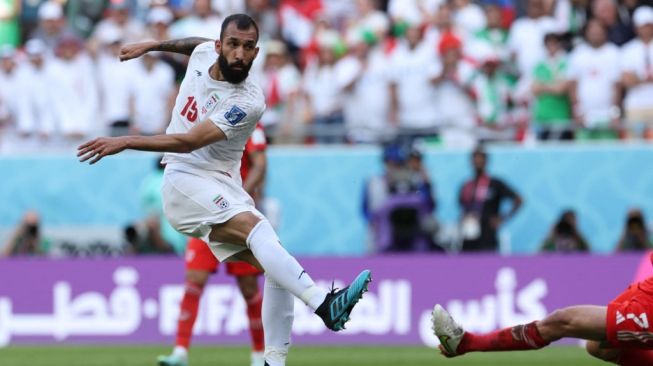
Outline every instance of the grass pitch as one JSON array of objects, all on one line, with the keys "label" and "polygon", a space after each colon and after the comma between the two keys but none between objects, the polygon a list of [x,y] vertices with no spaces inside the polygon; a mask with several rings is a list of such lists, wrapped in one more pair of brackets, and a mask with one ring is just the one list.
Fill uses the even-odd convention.
[{"label": "grass pitch", "polygon": [[[437,365],[464,366],[496,366],[509,365],[542,366],[567,365],[572,366],[607,365],[604,363],[593,359],[578,347],[556,347],[530,352],[512,352],[488,354],[474,354],[455,359],[446,359],[437,354],[435,350],[422,347],[391,347],[387,346],[369,347],[317,347],[297,346],[292,348],[288,361],[287,366],[429,366]],[[0,366],[9,366],[156,366],[156,356],[170,352],[170,347],[158,346],[121,346],[117,347],[81,346],[57,346],[53,347],[14,346],[0,349]],[[249,349],[245,347],[203,346],[192,347],[189,366],[249,366]]]}]

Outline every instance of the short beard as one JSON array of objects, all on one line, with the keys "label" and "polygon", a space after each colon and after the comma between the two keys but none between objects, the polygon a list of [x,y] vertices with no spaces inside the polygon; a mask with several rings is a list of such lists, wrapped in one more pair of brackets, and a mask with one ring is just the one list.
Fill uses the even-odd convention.
[{"label": "short beard", "polygon": [[228,82],[234,84],[240,83],[245,80],[248,76],[252,63],[246,64],[244,62],[238,63],[238,66],[243,66],[242,70],[237,70],[231,67],[235,65],[229,65],[225,57],[220,54],[218,57],[218,65],[221,73],[224,79]]}]

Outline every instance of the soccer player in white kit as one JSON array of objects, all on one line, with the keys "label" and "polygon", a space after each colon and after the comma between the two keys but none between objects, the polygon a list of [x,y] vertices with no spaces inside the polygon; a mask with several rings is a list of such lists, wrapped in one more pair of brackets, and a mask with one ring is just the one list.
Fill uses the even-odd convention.
[{"label": "soccer player in white kit", "polygon": [[77,147],[80,160],[94,164],[104,157],[127,149],[166,152],[164,160],[167,165],[162,189],[165,215],[177,231],[204,240],[220,262],[239,260],[248,262],[265,272],[265,287],[262,314],[266,345],[265,354],[266,366],[283,366],[288,352],[293,318],[293,295],[301,299],[321,317],[327,327],[334,331],[342,330],[354,306],[362,296],[371,280],[370,270],[364,270],[343,290],[319,288],[298,262],[282,246],[279,239],[267,219],[255,208],[253,199],[243,190],[239,172],[241,158],[246,141],[254,129],[265,108],[264,97],[260,88],[246,78],[258,51],[258,27],[251,17],[243,14],[235,14],[226,18],[222,24],[220,39],[197,46],[192,52],[186,74],[177,97],[172,119],[165,135],[108,137],[94,139]]}]

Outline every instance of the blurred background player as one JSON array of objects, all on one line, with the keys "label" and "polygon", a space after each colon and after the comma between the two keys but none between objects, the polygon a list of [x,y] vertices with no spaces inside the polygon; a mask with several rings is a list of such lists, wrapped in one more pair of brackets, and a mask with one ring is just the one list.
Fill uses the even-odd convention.
[{"label": "blurred background player", "polygon": [[[575,338],[587,340],[586,349],[590,355],[605,361],[624,366],[653,365],[653,338],[648,319],[653,317],[653,276],[633,284],[606,306],[584,305],[572,306],[557,310],[541,320],[506,328],[485,334],[475,334],[464,330],[439,303],[434,308],[432,314],[432,327],[435,334],[441,341],[440,350],[445,357],[453,357],[472,352],[512,351],[541,349],[562,338]],[[653,254],[650,259],[653,264]]]},{"label": "blurred background player", "polygon": [[[197,317],[200,298],[204,288],[211,274],[217,271],[219,263],[206,243],[196,238],[191,238],[188,242],[185,258],[186,267],[185,280],[185,291],[180,306],[176,343],[171,355],[165,356],[159,356],[158,363],[162,366],[184,366],[188,364],[188,352],[194,324]],[[264,336],[261,318],[262,296],[258,284],[258,276],[262,273],[253,266],[244,262],[226,262],[227,273],[235,277],[242,295],[246,303],[252,341],[251,366],[263,366]],[[265,177],[267,162],[265,153],[266,145],[266,138],[260,122],[247,142],[241,163],[241,174],[244,189],[253,197],[256,204],[260,207],[262,189]]]}]

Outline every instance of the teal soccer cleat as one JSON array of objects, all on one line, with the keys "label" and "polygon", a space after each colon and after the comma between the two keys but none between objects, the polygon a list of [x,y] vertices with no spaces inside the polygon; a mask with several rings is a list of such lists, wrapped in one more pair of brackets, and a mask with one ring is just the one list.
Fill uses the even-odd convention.
[{"label": "teal soccer cleat", "polygon": [[345,329],[345,323],[350,319],[349,315],[358,301],[362,298],[363,293],[367,292],[368,285],[371,281],[371,272],[368,270],[364,270],[354,279],[350,285],[341,290],[333,289],[326,297],[323,303],[319,306],[315,312],[323,321],[329,330],[338,331]]},{"label": "teal soccer cleat", "polygon": [[188,363],[186,359],[173,355],[162,355],[158,357],[157,361],[159,366],[188,366]]}]

